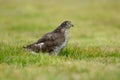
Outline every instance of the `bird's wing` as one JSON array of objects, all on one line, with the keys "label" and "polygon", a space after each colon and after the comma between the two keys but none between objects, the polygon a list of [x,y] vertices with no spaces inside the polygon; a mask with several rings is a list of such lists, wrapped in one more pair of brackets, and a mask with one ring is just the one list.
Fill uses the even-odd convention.
[{"label": "bird's wing", "polygon": [[35,43],[37,44],[41,44],[39,43],[46,44],[46,46],[53,46],[54,44],[54,46],[59,44],[60,43],[64,41],[64,35],[59,33],[55,33],[51,32],[53,33],[48,33],[46,34],[40,39]]},{"label": "bird's wing", "polygon": [[49,41],[53,41],[57,38],[56,34],[52,33],[48,33],[43,36],[41,37],[43,38],[41,38],[36,42],[37,44],[42,42]]},{"label": "bird's wing", "polygon": [[26,48],[36,52],[42,51],[43,52],[47,52],[45,51],[50,52],[54,49],[52,48],[55,48],[55,46],[57,46],[64,42],[65,40],[64,35],[59,33],[48,33],[46,34],[40,39],[36,42],[27,46]]}]

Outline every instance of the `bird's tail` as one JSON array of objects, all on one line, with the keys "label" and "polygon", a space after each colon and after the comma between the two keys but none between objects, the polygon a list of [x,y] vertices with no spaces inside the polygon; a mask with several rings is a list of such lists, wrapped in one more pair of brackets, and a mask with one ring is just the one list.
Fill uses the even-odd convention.
[{"label": "bird's tail", "polygon": [[28,49],[30,49],[31,48],[33,44],[29,44],[31,45],[23,46],[23,48]]},{"label": "bird's tail", "polygon": [[34,43],[26,46],[23,46],[23,48],[31,51],[38,52],[40,51],[40,49],[39,45],[38,45]]}]

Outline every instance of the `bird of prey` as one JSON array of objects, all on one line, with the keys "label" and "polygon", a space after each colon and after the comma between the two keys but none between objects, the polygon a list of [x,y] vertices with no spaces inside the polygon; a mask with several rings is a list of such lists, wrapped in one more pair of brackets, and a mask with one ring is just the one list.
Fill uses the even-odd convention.
[{"label": "bird of prey", "polygon": [[69,39],[69,34],[68,33],[70,28],[74,26],[73,25],[71,21],[65,21],[62,23],[54,30],[53,31],[46,34],[36,42],[32,44],[28,45],[25,47],[24,48],[33,52],[38,53],[40,52],[52,54],[58,54],[66,45]]}]

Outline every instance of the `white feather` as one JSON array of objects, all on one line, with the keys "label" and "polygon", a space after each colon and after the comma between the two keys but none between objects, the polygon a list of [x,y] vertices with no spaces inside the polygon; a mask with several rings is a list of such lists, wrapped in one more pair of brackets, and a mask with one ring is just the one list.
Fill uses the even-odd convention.
[{"label": "white feather", "polygon": [[40,47],[40,48],[45,44],[43,42],[38,44]]}]

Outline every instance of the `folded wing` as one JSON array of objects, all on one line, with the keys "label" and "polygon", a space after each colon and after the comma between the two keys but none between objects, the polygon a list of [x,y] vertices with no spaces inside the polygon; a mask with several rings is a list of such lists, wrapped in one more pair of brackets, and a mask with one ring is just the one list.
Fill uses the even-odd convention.
[{"label": "folded wing", "polygon": [[56,33],[50,32],[52,33],[48,33],[43,36],[43,37],[36,42],[27,46],[26,48],[35,52],[41,52],[39,51],[44,52],[49,52],[49,53],[53,52],[54,48],[57,46],[61,45],[65,40],[64,34]]}]

